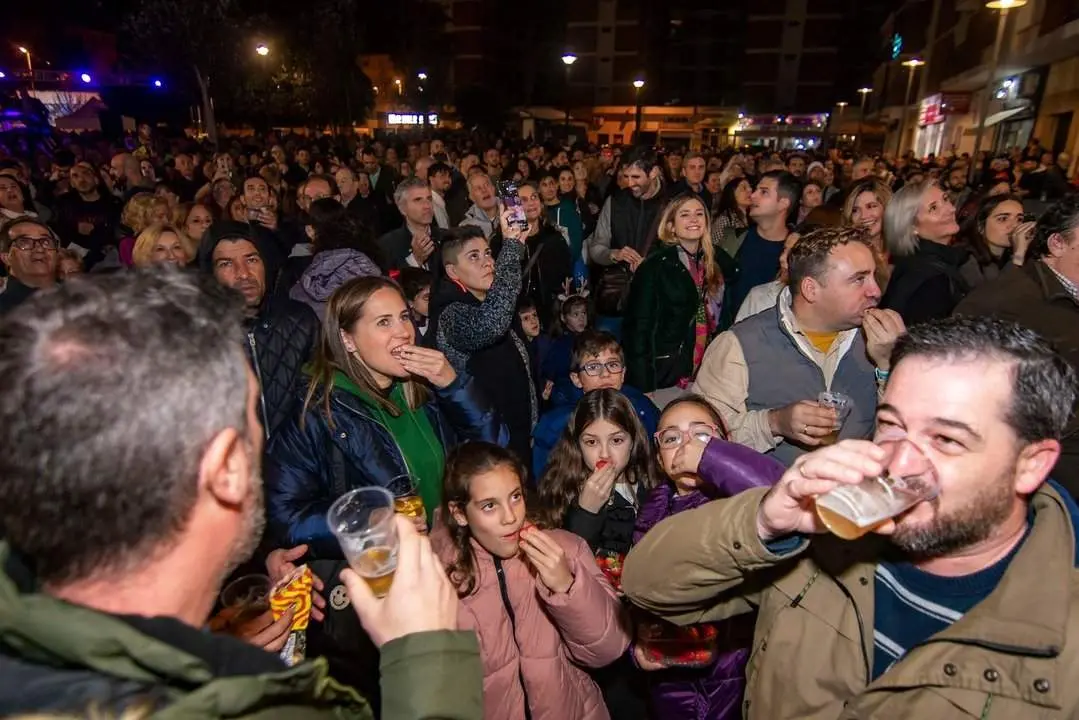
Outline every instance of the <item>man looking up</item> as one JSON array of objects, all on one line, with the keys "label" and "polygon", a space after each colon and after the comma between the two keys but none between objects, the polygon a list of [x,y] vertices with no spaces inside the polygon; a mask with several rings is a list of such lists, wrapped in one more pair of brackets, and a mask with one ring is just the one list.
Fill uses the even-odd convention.
[{"label": "man looking up", "polygon": [[119,219],[120,205],[118,200],[110,194],[102,194],[99,189],[99,179],[93,166],[86,162],[79,162],[72,167],[70,173],[71,191],[60,196],[56,202],[56,228],[64,245],[84,256],[84,264],[88,269],[104,258],[106,248],[117,243],[115,229]]},{"label": "man looking up", "polygon": [[262,233],[253,231],[251,225],[229,221],[215,223],[208,229],[200,251],[200,261],[204,272],[211,274],[219,283],[240,293],[244,300],[247,336],[244,346],[256,375],[260,390],[260,412],[267,437],[271,436],[291,411],[298,389],[303,382],[302,367],[310,360],[318,332],[318,319],[307,305],[286,297],[274,296],[271,291],[279,274],[281,255]]},{"label": "man looking up", "polygon": [[477,172],[468,176],[467,181],[469,196],[473,204],[468,210],[460,225],[477,227],[482,230],[485,238],[489,240],[498,226],[499,220],[499,202],[497,192],[491,177],[481,172]]},{"label": "man looking up", "polygon": [[56,284],[59,242],[54,232],[38,219],[24,216],[11,219],[0,226],[0,261],[9,269],[6,287],[0,295],[0,317],[21,304],[39,289],[52,287]]},{"label": "man looking up", "polygon": [[762,176],[751,196],[751,203],[748,214],[754,223],[747,232],[739,236],[734,245],[724,244],[723,248],[735,261],[739,270],[735,281],[727,285],[724,303],[735,316],[750,289],[758,285],[772,281],[779,271],[779,260],[790,228],[791,218],[797,218],[801,186],[793,175],[784,171],[769,171]]}]

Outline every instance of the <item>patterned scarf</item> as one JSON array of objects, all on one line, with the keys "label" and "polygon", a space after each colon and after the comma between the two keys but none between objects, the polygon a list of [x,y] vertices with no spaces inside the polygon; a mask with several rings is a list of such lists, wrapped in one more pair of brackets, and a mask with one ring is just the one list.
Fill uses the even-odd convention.
[{"label": "patterned scarf", "polygon": [[677,385],[683,389],[688,388],[701,364],[709,339],[716,329],[719,313],[714,311],[713,303],[705,287],[707,279],[700,252],[696,257],[692,257],[683,250],[679,254],[696,287],[699,300],[697,304],[694,328],[693,370],[691,376],[680,379]]}]

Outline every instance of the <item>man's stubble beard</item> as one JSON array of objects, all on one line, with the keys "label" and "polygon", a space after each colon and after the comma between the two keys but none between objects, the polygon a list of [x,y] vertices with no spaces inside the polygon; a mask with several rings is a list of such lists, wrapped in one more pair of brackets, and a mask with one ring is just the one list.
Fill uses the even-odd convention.
[{"label": "man's stubble beard", "polygon": [[999,475],[967,504],[954,510],[947,515],[941,515],[935,499],[938,510],[930,522],[906,529],[901,523],[890,537],[890,542],[909,555],[922,559],[939,558],[980,543],[989,538],[995,530],[1003,524],[1011,513],[1015,499],[1011,471]]}]

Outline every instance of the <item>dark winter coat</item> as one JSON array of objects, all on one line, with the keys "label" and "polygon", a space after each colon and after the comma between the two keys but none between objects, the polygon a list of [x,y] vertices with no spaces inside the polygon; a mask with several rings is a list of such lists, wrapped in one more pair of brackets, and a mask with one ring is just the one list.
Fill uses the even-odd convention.
[{"label": "dark winter coat", "polygon": [[[1030,259],[1023,267],[1010,267],[1000,277],[981,286],[965,298],[956,309],[955,313],[971,316],[992,316],[1018,323],[1038,333],[1052,344],[1056,349],[1074,368],[1079,369],[1079,303],[1065,288],[1051,268],[1039,259]],[[1079,417],[1074,412],[1062,437],[1062,451],[1051,476],[1067,489],[1074,498],[1079,498]]]},{"label": "dark winter coat", "polygon": [[[741,718],[741,704],[745,688],[745,668],[753,635],[753,618],[744,616],[718,623],[720,653],[711,667],[702,669],[672,669],[648,673],[654,716],[668,720],[737,720]],[[697,473],[705,484],[702,489],[686,495],[678,495],[669,481],[652,491],[640,509],[634,534],[634,544],[654,526],[667,517],[702,505],[714,499],[731,496],[753,487],[770,486],[779,480],[785,470],[782,464],[747,447],[713,438],[706,448]]]},{"label": "dark winter coat", "polygon": [[202,270],[208,274],[213,273],[213,252],[216,245],[225,240],[247,240],[255,246],[261,256],[265,270],[265,295],[257,314],[246,322],[246,351],[260,386],[260,409],[266,436],[270,437],[295,409],[295,399],[302,382],[302,367],[311,359],[319,331],[319,320],[311,309],[302,303],[275,293],[274,289],[281,274],[282,257],[275,243],[275,234],[262,226],[230,221],[213,223],[208,230],[198,253]]},{"label": "dark winter coat", "polygon": [[682,378],[692,376],[697,312],[704,299],[702,289],[696,285],[680,256],[682,250],[676,245],[658,248],[639,266],[633,277],[623,323],[623,346],[626,362],[626,382],[644,392],[673,386]]},{"label": "dark winter coat", "polygon": [[[269,443],[265,476],[267,519],[270,529],[283,548],[307,543],[314,558],[341,558],[341,551],[327,524],[326,513],[336,496],[335,483],[342,484],[347,490],[372,486],[387,486],[392,479],[408,472],[405,458],[393,437],[378,420],[373,410],[357,396],[346,390],[335,388],[331,391],[332,428],[322,409],[322,399],[317,399],[303,417],[302,427],[298,414],[285,424]],[[474,378],[460,372],[457,380],[445,389],[432,388],[433,399],[423,408],[446,452],[461,442],[474,440],[506,445],[507,432]],[[343,484],[336,476],[343,472]]]},{"label": "dark winter coat", "polygon": [[[543,222],[536,234],[526,239],[527,252],[522,259],[523,267],[527,268],[529,274],[523,278],[521,295],[531,299],[536,305],[542,326],[549,327],[557,310],[558,296],[562,293],[565,281],[573,277],[573,260],[569,246],[561,232],[549,223]],[[501,230],[496,230],[490,241],[493,254],[497,256],[503,244]]]},{"label": "dark winter coat", "polygon": [[922,240],[913,255],[894,258],[895,266],[880,306],[898,312],[908,326],[934,319],[948,317],[971,288],[970,278],[964,274],[962,268],[970,259],[970,251],[963,246],[950,246]]},{"label": "dark winter coat", "polygon": [[498,255],[493,283],[483,302],[445,277],[432,297],[429,329],[425,341],[429,336],[459,374],[466,373],[472,375],[509,430],[511,447],[530,468],[532,426],[538,418],[538,405],[530,370],[528,349],[517,329],[516,305],[521,286],[520,262],[525,248],[520,242],[505,243]]}]

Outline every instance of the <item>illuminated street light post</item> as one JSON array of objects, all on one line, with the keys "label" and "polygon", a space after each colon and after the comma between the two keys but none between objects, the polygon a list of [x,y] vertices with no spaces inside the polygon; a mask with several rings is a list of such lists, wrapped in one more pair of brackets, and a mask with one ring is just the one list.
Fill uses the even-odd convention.
[{"label": "illuminated street light post", "polygon": [[977,181],[981,165],[979,161],[979,157],[985,126],[986,115],[991,97],[993,93],[1007,19],[1007,13],[1009,9],[1019,8],[1027,4],[1027,0],[990,0],[984,4],[986,8],[999,11],[997,30],[995,41],[992,53],[989,74],[985,90],[980,100],[979,120],[975,136],[975,141],[971,165],[969,172],[969,180],[972,185]]},{"label": "illuminated street light post", "polygon": [[421,71],[417,73],[418,85],[418,90],[421,96],[421,110],[423,118],[422,125],[425,131],[429,128],[428,110],[428,104],[425,92],[425,83],[428,78],[427,72]]},{"label": "illuminated street light post", "polygon": [[32,63],[31,52],[26,46],[19,46],[18,51],[25,55],[28,68],[29,71],[30,85],[31,90],[36,90],[35,86],[34,73]]},{"label": "illuminated street light post", "polygon": [[569,137],[570,115],[570,83],[571,67],[578,59],[575,54],[567,52],[561,58],[566,70],[566,88],[565,111],[565,130],[567,141]]},{"label": "illuminated street light post", "polygon": [[896,158],[897,162],[901,154],[903,137],[905,133],[908,110],[911,100],[910,95],[912,90],[914,73],[917,68],[925,64],[924,61],[918,58],[913,58],[902,63],[902,65],[908,67],[908,79],[901,116],[896,151]]},{"label": "illuminated street light post", "polygon": [[641,91],[645,84],[644,80],[638,79],[632,82],[635,89],[635,127],[633,139],[634,144],[640,144],[640,137],[642,117]]},{"label": "illuminated street light post", "polygon": [[860,150],[862,146],[863,123],[864,119],[867,97],[872,91],[872,89],[867,87],[858,88],[858,91],[861,95],[860,114],[858,128],[858,135],[856,143],[856,149]]}]

